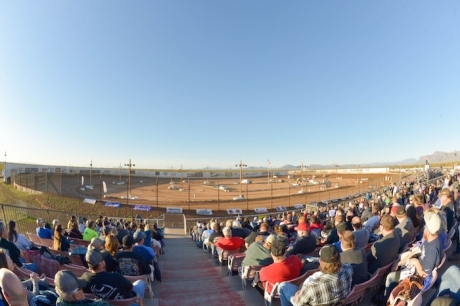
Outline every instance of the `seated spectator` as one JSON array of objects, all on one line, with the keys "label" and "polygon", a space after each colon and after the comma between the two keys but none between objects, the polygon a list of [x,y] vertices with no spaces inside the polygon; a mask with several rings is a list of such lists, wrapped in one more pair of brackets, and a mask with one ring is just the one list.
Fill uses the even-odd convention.
[{"label": "seated spectator", "polygon": [[228,227],[225,227],[222,231],[222,232],[224,236],[218,239],[215,244],[218,254],[219,254],[224,250],[237,250],[241,248],[244,244],[244,240],[240,237],[233,237],[232,234],[232,229]]},{"label": "seated spectator", "polygon": [[1,220],[0,223],[0,248],[4,248],[13,262],[15,264],[19,267],[24,267],[36,273],[38,273],[38,266],[34,263],[25,263],[25,262],[24,258],[21,258],[21,252],[14,243],[11,242],[7,240],[8,236],[8,230],[5,224]]},{"label": "seated spectator", "polygon": [[78,228],[81,234],[82,233],[83,233],[86,227],[86,224],[87,220],[84,216],[83,218],[79,218],[79,223]]},{"label": "seated spectator", "polygon": [[87,226],[84,231],[83,234],[83,240],[87,241],[91,241],[91,239],[99,237],[95,229],[95,222],[91,220],[88,220],[87,222]]},{"label": "seated spectator", "polygon": [[272,258],[270,250],[271,250],[271,246],[275,238],[275,235],[269,235],[264,241],[252,243],[246,251],[246,255],[242,263],[243,266],[258,265],[266,266],[274,262]]},{"label": "seated spectator", "polygon": [[367,220],[367,221],[363,223],[364,226],[371,234],[380,222],[379,209],[378,205],[374,205],[372,209],[372,217]]},{"label": "seated spectator", "polygon": [[313,215],[312,217],[311,215],[310,233],[312,233],[317,237],[321,237],[321,232],[323,231],[324,227],[319,217],[315,215]]},{"label": "seated spectator", "polygon": [[114,273],[106,272],[105,262],[102,256],[99,252],[94,250],[87,252],[85,258],[88,264],[90,271],[83,274],[81,278],[85,280],[88,284],[82,289],[86,293],[94,293],[96,296],[105,300],[115,300],[131,298],[137,296],[142,300],[144,297],[146,285],[141,279],[133,283],[132,283],[120,274],[118,273]]},{"label": "seated spectator", "polygon": [[346,230],[347,232],[347,226],[345,222],[341,222],[343,223],[339,223],[336,227],[337,231],[337,236],[338,234],[339,240],[336,242],[332,244],[337,248],[340,254],[342,252],[341,245],[341,240],[343,235]]},{"label": "seated spectator", "polygon": [[152,271],[151,267],[142,255],[133,252],[134,244],[134,240],[131,236],[127,235],[122,239],[123,243],[123,251],[118,253],[116,257],[121,273],[121,274],[130,276],[145,275],[149,275]]},{"label": "seated spectator", "polygon": [[18,249],[22,251],[29,250],[31,245],[31,243],[23,234],[19,234],[17,231],[17,225],[15,221],[11,220],[9,223],[9,225],[8,240],[16,245]]},{"label": "seated spectator", "polygon": [[[415,274],[425,278],[432,273],[433,269],[440,263],[442,256],[441,242],[438,237],[438,234],[441,227],[441,220],[438,214],[427,211],[424,217],[426,223],[423,235],[425,240],[420,248],[416,248],[407,254],[403,254],[398,266],[410,266],[415,267]],[[386,279],[385,302],[388,298],[391,292],[397,285],[401,279],[401,271],[398,271],[389,273]],[[421,254],[420,258],[413,258],[417,254]]]},{"label": "seated spectator", "polygon": [[334,228],[330,230],[326,238],[321,239],[321,243],[326,244],[332,244],[338,241],[339,241],[339,237],[337,233],[337,229],[336,226],[341,223],[343,222],[343,216],[342,214],[337,214],[338,213],[341,211],[339,210],[338,210],[335,217],[334,218]]},{"label": "seated spectator", "polygon": [[377,269],[388,265],[392,263],[397,257],[400,243],[399,241],[399,237],[394,234],[394,223],[393,218],[389,215],[384,215],[381,220],[379,228],[380,234],[384,237],[377,241],[373,244],[371,250],[367,253],[368,269],[369,273],[373,274]]},{"label": "seated spectator", "polygon": [[312,252],[316,249],[316,236],[309,234],[307,225],[304,221],[294,228],[297,232],[298,236],[297,240],[292,247],[289,248],[286,256],[301,254],[308,254]]},{"label": "seated spectator", "polygon": [[103,256],[105,261],[106,261],[106,270],[109,272],[119,272],[118,263],[115,259],[119,249],[119,245],[117,237],[113,234],[109,234],[106,238],[104,246],[106,248],[100,251]]},{"label": "seated spectator", "polygon": [[244,239],[249,235],[252,231],[246,228],[242,228],[240,224],[237,220],[234,220],[232,223],[231,229],[232,233],[232,236],[236,237],[240,237]]},{"label": "seated spectator", "polygon": [[245,238],[245,245],[247,249],[253,242],[261,242],[265,240],[270,234],[268,231],[268,224],[266,223],[261,223],[259,227],[259,231],[255,232],[251,232],[250,235]]},{"label": "seated spectator", "polygon": [[54,232],[53,249],[63,251],[67,253],[70,247],[70,243],[65,235],[64,236],[65,229],[63,229],[61,224],[57,224],[55,229]]},{"label": "seated spectator", "polygon": [[367,255],[363,248],[357,247],[355,244],[356,237],[354,236],[355,232],[345,231],[343,235],[342,234],[341,245],[342,253],[340,253],[340,260],[342,264],[346,263],[350,264],[353,268],[353,280],[352,284],[354,285],[362,283],[369,279],[368,270],[367,259]]},{"label": "seated spectator", "polygon": [[368,230],[364,228],[362,228],[362,225],[360,217],[353,217],[352,222],[353,232],[355,239],[355,246],[358,248],[363,248],[368,244],[369,238],[369,234],[370,234]]},{"label": "seated spectator", "polygon": [[83,279],[77,278],[73,272],[68,270],[62,270],[57,272],[54,278],[55,288],[56,292],[59,296],[55,306],[85,305],[96,306],[109,306],[110,304],[101,300],[89,299],[85,298],[85,296],[83,292],[83,288],[87,287],[87,282]]},{"label": "seated spectator", "polygon": [[363,205],[363,210],[361,214],[361,222],[365,222],[372,217],[372,210],[371,212],[369,204],[368,202],[364,202]]},{"label": "seated spectator", "polygon": [[315,273],[306,279],[300,289],[296,286],[290,283],[286,282],[281,283],[279,287],[281,306],[288,306],[293,305],[297,306],[306,305],[339,305],[351,291],[353,268],[349,263],[342,264],[340,260],[340,256],[337,249],[331,245],[326,245],[321,249],[319,261],[320,263],[320,271]]},{"label": "seated spectator", "polygon": [[260,269],[259,279],[262,283],[264,289],[267,282],[268,282],[267,292],[272,292],[272,285],[278,282],[286,281],[291,280],[298,277],[303,266],[301,261],[299,260],[297,256],[293,255],[286,258],[286,253],[285,242],[275,238],[271,246],[271,255],[274,263]]},{"label": "seated spectator", "polygon": [[136,231],[133,235],[133,237],[135,244],[133,251],[136,253],[141,255],[146,259],[147,263],[151,264],[155,261],[156,261],[155,253],[152,248],[144,245],[144,240],[146,236],[144,232],[138,231]]},{"label": "seated spectator", "polygon": [[397,207],[396,217],[398,220],[398,225],[395,227],[394,232],[400,239],[400,245],[398,253],[402,252],[408,243],[413,239],[414,235],[414,227],[411,219],[407,217],[405,208],[402,205]]},{"label": "seated spectator", "polygon": [[53,236],[52,235],[51,231],[45,228],[45,224],[41,218],[39,218],[36,220],[38,227],[36,228],[36,232],[39,238],[44,239],[52,239]]},{"label": "seated spectator", "polygon": [[68,223],[70,223],[70,228],[69,226],[70,232],[68,233],[68,237],[73,238],[79,239],[83,239],[83,235],[82,234],[79,230],[79,228],[78,224],[75,220],[72,220]]}]

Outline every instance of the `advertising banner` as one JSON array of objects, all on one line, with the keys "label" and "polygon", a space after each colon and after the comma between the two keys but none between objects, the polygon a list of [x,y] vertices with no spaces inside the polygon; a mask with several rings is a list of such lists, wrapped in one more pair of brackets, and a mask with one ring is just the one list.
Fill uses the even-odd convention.
[{"label": "advertising banner", "polygon": [[227,213],[230,214],[242,214],[242,210],[238,208],[234,208],[236,209],[227,209]]},{"label": "advertising banner", "polygon": [[167,207],[166,209],[166,213],[177,214],[181,214],[183,213],[183,209],[182,208],[172,207]]},{"label": "advertising banner", "polygon": [[255,208],[255,212],[258,213],[268,213],[268,212],[267,208]]},{"label": "advertising banner", "polygon": [[108,207],[121,208],[121,203],[119,202],[105,202],[105,206]]},{"label": "advertising banner", "polygon": [[212,215],[212,210],[210,209],[197,209],[196,212],[197,214],[202,215]]},{"label": "advertising banner", "polygon": [[287,211],[287,208],[284,206],[277,206],[276,209],[278,212],[285,211]]},{"label": "advertising banner", "polygon": [[303,209],[304,208],[303,204],[294,204],[294,208],[299,209]]},{"label": "advertising banner", "polygon": [[153,209],[153,207],[152,206],[140,205],[133,205],[133,209],[136,210],[148,211],[152,211]]},{"label": "advertising banner", "polygon": [[86,198],[83,200],[83,203],[92,204],[94,205],[96,203],[96,199],[92,199]]}]

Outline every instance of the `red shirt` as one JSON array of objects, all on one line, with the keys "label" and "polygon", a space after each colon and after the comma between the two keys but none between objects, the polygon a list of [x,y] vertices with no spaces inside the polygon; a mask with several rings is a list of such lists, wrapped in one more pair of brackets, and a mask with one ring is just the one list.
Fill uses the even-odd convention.
[{"label": "red shirt", "polygon": [[222,237],[218,239],[215,245],[220,248],[226,250],[236,250],[240,248],[246,242],[240,237],[235,237],[237,236],[229,238]]},{"label": "red shirt", "polygon": [[274,263],[261,269],[259,275],[259,279],[263,284],[265,289],[265,284],[268,280],[269,284],[267,290],[271,293],[272,288],[275,283],[280,282],[291,280],[298,277],[303,266],[302,263],[298,257],[293,255],[278,263]]}]

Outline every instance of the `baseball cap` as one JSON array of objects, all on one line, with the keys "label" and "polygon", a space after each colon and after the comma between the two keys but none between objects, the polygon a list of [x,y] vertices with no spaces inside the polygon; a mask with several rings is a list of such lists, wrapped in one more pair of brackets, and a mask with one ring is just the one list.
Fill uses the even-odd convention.
[{"label": "baseball cap", "polygon": [[86,280],[77,278],[75,274],[71,271],[67,270],[61,270],[56,273],[54,281],[56,287],[58,287],[62,292],[70,294],[74,292],[77,288],[79,289],[83,289],[87,284]]},{"label": "baseball cap", "polygon": [[135,242],[138,242],[147,236],[146,235],[144,232],[140,231],[136,231],[133,235],[133,238]]},{"label": "baseball cap", "polygon": [[276,238],[275,235],[272,234],[268,236],[265,240],[266,243],[270,245],[271,245]]},{"label": "baseball cap", "polygon": [[336,247],[333,245],[325,245],[320,251],[319,253],[321,261],[325,262],[326,263],[334,263],[339,261],[340,260],[340,256],[338,251]]},{"label": "baseball cap", "polygon": [[433,234],[439,231],[441,226],[441,220],[439,215],[435,213],[430,212],[426,212],[424,215],[425,225],[426,229],[432,234]]},{"label": "baseball cap", "polygon": [[391,207],[391,213],[393,214],[397,214],[398,208],[401,206],[395,206],[395,205]]},{"label": "baseball cap", "polygon": [[295,227],[294,230],[299,231],[299,230],[302,231],[308,231],[308,226],[306,222],[302,222],[298,224],[299,225]]},{"label": "baseball cap", "polygon": [[102,247],[103,245],[103,244],[102,240],[96,237],[95,237],[91,240],[90,244],[93,248],[98,249]]},{"label": "baseball cap", "polygon": [[129,235],[127,235],[123,237],[122,242],[123,246],[129,248],[134,244],[134,238]]},{"label": "baseball cap", "polygon": [[85,257],[86,261],[94,267],[98,265],[103,259],[102,255],[96,250],[92,250],[87,252]]},{"label": "baseball cap", "polygon": [[400,216],[406,214],[406,210],[404,206],[400,205],[401,206],[398,206],[396,211],[396,215]]}]

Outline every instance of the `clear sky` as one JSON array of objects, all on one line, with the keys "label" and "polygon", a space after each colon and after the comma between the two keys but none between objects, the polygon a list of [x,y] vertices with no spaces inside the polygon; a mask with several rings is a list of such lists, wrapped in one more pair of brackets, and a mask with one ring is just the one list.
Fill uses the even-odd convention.
[{"label": "clear sky", "polygon": [[241,160],[249,166],[266,166],[269,158],[272,168],[284,165],[385,162],[419,157],[437,150],[449,152],[459,149],[460,71],[460,1],[305,1],[196,0],[158,1],[43,1],[0,1],[0,153],[7,151],[7,161],[80,166],[94,166],[111,167],[131,161],[139,168],[172,168],[233,167]]}]

